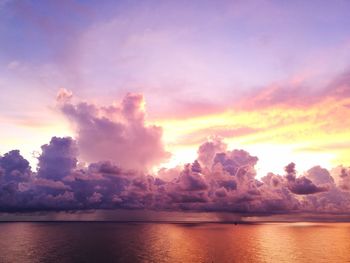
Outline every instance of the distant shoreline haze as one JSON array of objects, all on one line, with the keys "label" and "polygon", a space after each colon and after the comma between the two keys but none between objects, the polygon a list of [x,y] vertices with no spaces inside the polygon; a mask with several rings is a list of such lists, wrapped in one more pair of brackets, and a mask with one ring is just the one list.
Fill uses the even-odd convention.
[{"label": "distant shoreline haze", "polygon": [[350,222],[350,214],[304,213],[284,214],[254,214],[221,213],[209,212],[176,212],[133,210],[116,209],[115,210],[67,211],[51,211],[16,213],[0,213],[0,222],[95,222],[137,222],[162,223],[244,223],[291,222]]}]

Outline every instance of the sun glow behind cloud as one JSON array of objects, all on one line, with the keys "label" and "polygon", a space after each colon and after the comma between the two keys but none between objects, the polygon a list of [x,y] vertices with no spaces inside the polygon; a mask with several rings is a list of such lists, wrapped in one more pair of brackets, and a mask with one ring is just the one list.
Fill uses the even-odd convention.
[{"label": "sun glow behind cloud", "polygon": [[296,162],[299,170],[304,171],[315,165],[320,165],[327,168],[339,164],[339,158],[346,159],[346,163],[350,163],[344,152],[343,147],[339,147],[341,143],[347,142],[350,134],[350,126],[344,126],[344,122],[348,122],[342,117],[349,114],[349,108],[342,106],[350,102],[346,99],[338,101],[326,98],[320,102],[306,107],[291,107],[284,105],[260,109],[240,110],[229,110],[224,113],[185,119],[176,119],[170,120],[164,119],[155,121],[156,124],[162,126],[164,130],[164,139],[165,143],[173,154],[172,160],[167,165],[186,162],[190,157],[194,158],[199,144],[211,136],[219,136],[224,138],[230,149],[244,149],[259,157],[258,168],[258,176],[262,176],[269,172],[283,173],[283,164],[292,161]]},{"label": "sun glow behind cloud", "polygon": [[[217,136],[223,138],[228,145],[228,149],[243,149],[258,157],[257,174],[259,178],[270,172],[282,174],[285,165],[292,161],[296,163],[299,172],[303,172],[315,165],[320,165],[328,169],[337,165],[350,163],[349,157],[349,151],[346,147],[349,143],[350,126],[344,116],[350,115],[349,99],[337,99],[326,97],[317,102],[306,106],[291,106],[287,104],[276,105],[269,107],[255,108],[233,107],[220,113],[183,118],[171,119],[164,118],[160,119],[147,119],[147,125],[157,125],[163,128],[163,141],[167,150],[172,154],[168,161],[156,166],[151,170],[155,171],[162,167],[173,167],[187,163],[196,159],[198,146],[209,138]],[[75,136],[69,124],[56,111],[54,120],[49,120],[49,114],[39,123],[19,120],[11,123],[7,119],[8,126],[4,125],[3,133],[7,139],[2,145],[1,151],[5,152],[15,147],[21,149],[25,157],[29,159],[34,168],[37,162],[32,153],[36,151],[40,152],[40,146],[46,142],[54,134],[60,136]],[[143,111],[147,111],[147,104],[143,100],[139,107]],[[31,137],[29,141],[21,133]]]},{"label": "sun glow behind cloud", "polygon": [[59,115],[51,111],[47,110],[46,114],[41,115],[42,118],[40,122],[31,122],[26,120],[26,118],[18,118],[17,120],[9,119],[2,119],[2,127],[1,131],[2,139],[0,147],[0,153],[2,154],[14,149],[20,149],[24,157],[30,162],[31,166],[35,169],[38,161],[36,157],[41,151],[40,147],[48,141],[52,136],[52,134],[57,134],[57,136],[74,136],[74,133],[68,123]]}]

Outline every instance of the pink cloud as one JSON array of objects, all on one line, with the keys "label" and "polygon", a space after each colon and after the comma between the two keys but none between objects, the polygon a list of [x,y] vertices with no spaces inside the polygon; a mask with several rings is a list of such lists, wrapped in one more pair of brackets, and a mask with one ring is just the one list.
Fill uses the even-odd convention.
[{"label": "pink cloud", "polygon": [[77,143],[80,155],[85,161],[94,162],[101,160],[110,160],[130,169],[148,169],[157,164],[167,159],[170,155],[164,149],[162,141],[162,129],[154,125],[147,125],[145,121],[145,113],[143,107],[143,95],[128,93],[118,106],[100,106],[83,102],[76,104],[72,104],[69,99],[71,97],[61,93],[58,95],[60,108],[63,113],[71,122],[75,128],[77,136]]}]

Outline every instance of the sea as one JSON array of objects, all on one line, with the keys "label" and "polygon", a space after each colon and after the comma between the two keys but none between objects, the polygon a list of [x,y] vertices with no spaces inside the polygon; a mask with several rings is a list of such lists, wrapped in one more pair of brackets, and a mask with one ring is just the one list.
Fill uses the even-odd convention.
[{"label": "sea", "polygon": [[59,262],[129,262],[133,263],[142,262],[267,262],[303,262],[307,263],[332,262],[350,262],[350,223],[292,222],[274,223],[268,222],[260,223],[207,223],[115,222],[1,222],[0,227],[0,263]]}]

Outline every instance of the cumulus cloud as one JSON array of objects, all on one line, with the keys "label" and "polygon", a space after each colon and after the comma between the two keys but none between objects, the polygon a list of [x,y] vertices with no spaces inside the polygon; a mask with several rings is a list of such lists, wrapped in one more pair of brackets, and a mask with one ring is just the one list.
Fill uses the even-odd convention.
[{"label": "cumulus cloud", "polygon": [[2,157],[0,158],[1,176],[1,180],[5,181],[6,182],[21,182],[28,181],[28,180],[30,176],[30,169],[29,162],[23,158],[18,150],[14,150],[7,153]]},{"label": "cumulus cloud", "polygon": [[214,159],[214,156],[219,152],[223,152],[225,151],[227,146],[223,143],[221,139],[217,137],[216,137],[202,144],[199,148],[197,152],[198,154],[198,159],[201,164],[207,167],[211,166]]},{"label": "cumulus cloud", "polygon": [[96,162],[102,160],[110,160],[124,167],[134,169],[148,169],[155,165],[167,159],[170,155],[164,149],[162,141],[162,129],[154,125],[147,125],[145,121],[145,113],[143,107],[144,103],[142,95],[129,93],[125,97],[119,104],[110,106],[100,106],[83,102],[75,104],[71,103],[71,94],[63,89],[57,97],[61,111],[72,122],[77,134],[76,139],[81,158],[89,162]]},{"label": "cumulus cloud", "polygon": [[28,161],[23,158],[18,150],[13,150],[3,155],[0,159],[0,207],[4,210],[11,208],[15,210],[17,209],[21,209],[23,205],[23,201],[26,197],[24,193],[25,193],[29,186],[32,174],[30,166]]},{"label": "cumulus cloud", "polygon": [[[29,164],[17,151],[11,151],[0,158],[0,211],[7,211],[106,209],[122,208],[127,209],[214,211],[268,214],[274,213],[307,212],[331,212],[344,213],[350,208],[349,169],[338,167],[330,172],[320,166],[315,166],[303,174],[298,174],[295,163],[291,163],[286,166],[284,175],[270,173],[260,179],[256,178],[255,165],[259,159],[243,150],[226,150],[225,144],[218,138],[204,143],[199,147],[197,159],[181,168],[168,169],[164,168],[157,174],[149,175],[142,170],[128,169],[110,160],[93,162],[84,166],[78,164],[79,157],[78,142],[69,137],[63,138],[53,137],[49,143],[42,146],[37,172],[31,171]],[[134,112],[132,117],[139,118],[138,114]]]},{"label": "cumulus cloud", "polygon": [[334,184],[334,180],[330,173],[327,169],[325,169],[320,166],[315,166],[313,167],[307,171],[306,176],[307,178],[311,180],[316,184],[326,184],[326,185],[330,184]]},{"label": "cumulus cloud", "polygon": [[[295,163],[289,163],[285,168],[286,173],[286,177],[288,184],[289,189],[294,193],[303,195],[308,194],[312,194],[326,191],[328,187],[322,186],[318,186],[314,184],[311,180],[304,176],[296,177]],[[315,171],[319,168],[315,167],[309,170],[309,177],[315,177]],[[321,180],[323,179],[318,179]]]},{"label": "cumulus cloud", "polygon": [[350,191],[350,169],[349,167],[339,166],[331,170],[331,173],[338,187],[346,191]]},{"label": "cumulus cloud", "polygon": [[72,170],[76,168],[77,164],[77,156],[78,152],[77,148],[76,143],[72,138],[61,138],[53,137],[50,142],[50,143],[42,146],[42,153],[38,159],[38,171],[37,176],[40,178],[49,179],[57,181],[60,180],[71,173]]},{"label": "cumulus cloud", "polygon": [[76,130],[76,138],[67,137],[63,138],[53,137],[48,144],[42,145],[36,172],[32,170],[28,161],[23,158],[18,150],[13,150],[0,157],[0,211],[69,210],[98,209],[113,209],[117,208],[163,210],[219,211],[260,214],[307,212],[325,212],[344,213],[350,210],[350,169],[341,166],[329,171],[319,166],[315,166],[302,174],[298,173],[294,162],[285,166],[285,173],[281,175],[270,173],[260,179],[256,177],[255,167],[258,161],[257,157],[242,149],[228,150],[226,144],[218,137],[213,137],[199,146],[196,160],[188,160],[187,164],[169,169],[163,168],[156,173],[150,175],[147,169],[167,158],[168,154],[164,149],[161,138],[162,134],[161,128],[146,124],[142,96],[137,94],[128,94],[120,103],[110,106],[100,106],[84,102],[74,103],[71,92],[62,90],[57,97],[60,109],[70,120]]}]

